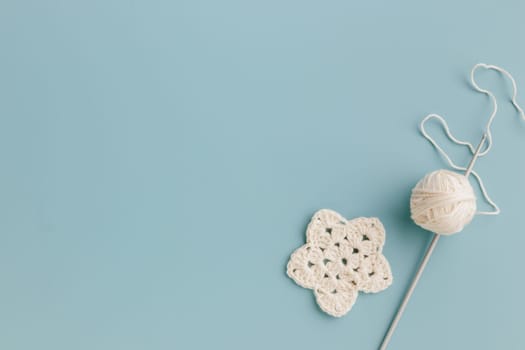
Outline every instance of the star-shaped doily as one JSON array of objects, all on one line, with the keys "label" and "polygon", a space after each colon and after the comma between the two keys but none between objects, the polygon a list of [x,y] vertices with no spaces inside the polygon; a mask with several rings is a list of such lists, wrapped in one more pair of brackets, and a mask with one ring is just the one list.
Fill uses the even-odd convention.
[{"label": "star-shaped doily", "polygon": [[343,316],[351,309],[357,298],[359,290],[366,293],[375,293],[383,290],[390,286],[393,279],[388,261],[381,252],[385,239],[385,230],[378,218],[359,218],[347,220],[339,214],[332,210],[322,209],[315,213],[307,228],[306,237],[306,244],[297,249],[291,256],[287,266],[287,275],[304,288],[313,289],[317,302],[322,310],[331,315],[337,317]]}]

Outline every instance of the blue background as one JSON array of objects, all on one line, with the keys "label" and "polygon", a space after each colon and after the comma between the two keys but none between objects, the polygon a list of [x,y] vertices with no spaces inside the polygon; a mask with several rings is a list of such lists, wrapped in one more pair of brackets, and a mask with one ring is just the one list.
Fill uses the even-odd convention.
[{"label": "blue background", "polygon": [[[4,0],[0,2],[0,331],[0,349],[127,349],[376,349],[431,236],[410,221],[408,207],[410,189],[426,173],[446,165],[417,131],[418,122],[429,112],[444,114],[457,136],[477,143],[491,108],[487,97],[474,92],[468,83],[469,70],[478,60],[507,67],[525,93],[525,48],[523,44],[525,2],[516,1],[242,1]],[[497,217],[477,217],[463,233],[441,240],[391,343],[391,349],[524,349],[525,316],[523,265],[523,221],[525,126],[508,102],[510,84],[495,73],[479,71],[479,83],[494,90],[502,105],[494,126],[494,150],[475,165],[503,213]],[[304,242],[304,229],[312,214],[319,208],[332,208],[347,217],[378,216],[388,228],[385,254],[390,261],[396,281],[386,292],[360,296],[351,313],[338,320],[321,313],[311,292],[296,286],[284,273],[289,254]],[[457,162],[468,163],[468,153],[444,143]]]}]

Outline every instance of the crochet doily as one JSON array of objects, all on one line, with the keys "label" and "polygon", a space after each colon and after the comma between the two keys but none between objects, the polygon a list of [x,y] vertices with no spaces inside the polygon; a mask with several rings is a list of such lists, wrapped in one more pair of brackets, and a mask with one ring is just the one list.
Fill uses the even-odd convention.
[{"label": "crochet doily", "polygon": [[345,315],[353,306],[360,291],[367,293],[375,293],[383,290],[390,286],[393,280],[390,267],[388,262],[382,253],[382,249],[385,239],[385,230],[378,218],[359,218],[348,220],[332,210],[323,209],[315,213],[307,228],[305,244],[293,252],[287,265],[287,274],[300,286],[313,290],[318,304],[323,311],[333,316],[338,317]]}]

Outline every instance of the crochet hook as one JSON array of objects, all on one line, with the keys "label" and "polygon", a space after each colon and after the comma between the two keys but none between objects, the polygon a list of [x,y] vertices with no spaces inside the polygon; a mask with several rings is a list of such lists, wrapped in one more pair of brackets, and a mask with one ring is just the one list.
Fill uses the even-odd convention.
[{"label": "crochet hook", "polygon": [[[422,274],[439,240],[440,236],[439,234],[434,233],[430,244],[427,249],[423,258],[408,289],[407,290],[401,303],[380,346],[379,350],[386,350],[393,334],[396,329],[399,322]],[[465,177],[469,176],[487,138],[487,133],[485,133],[476,149],[470,162],[465,172]]]}]

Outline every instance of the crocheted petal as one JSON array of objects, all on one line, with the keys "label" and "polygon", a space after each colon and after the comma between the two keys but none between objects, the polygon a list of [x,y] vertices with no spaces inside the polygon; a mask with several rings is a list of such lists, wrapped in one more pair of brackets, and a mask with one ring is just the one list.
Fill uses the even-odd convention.
[{"label": "crocheted petal", "polygon": [[341,236],[344,227],[347,223],[347,220],[339,214],[334,211],[326,209],[322,209],[315,213],[310,222],[307,228],[306,237],[307,235],[307,242],[325,248],[337,242],[332,242],[332,233],[335,229],[337,237]]},{"label": "crocheted petal", "polygon": [[340,254],[340,250],[339,248],[334,246],[329,246],[331,247],[324,248],[323,254],[324,258],[325,259],[329,261],[335,261],[339,259]]},{"label": "crocheted petal", "polygon": [[347,236],[356,236],[362,241],[365,246],[365,250],[371,250],[369,251],[379,252],[381,251],[385,241],[385,230],[382,224],[379,219],[375,218],[366,218],[362,217],[348,221],[347,230]]},{"label": "crocheted petal", "polygon": [[363,256],[359,254],[360,250],[360,243],[362,242],[353,236],[348,236],[339,246],[337,252],[340,259],[339,260],[343,265],[354,269],[358,267]]},{"label": "crocheted petal", "polygon": [[332,246],[325,249],[323,253],[326,264],[327,268],[332,264],[337,266],[338,269],[355,269],[359,267],[361,260],[361,256],[355,252],[354,247],[349,242],[345,240],[345,243],[338,246]]},{"label": "crocheted petal", "polygon": [[340,317],[346,314],[352,307],[357,299],[358,293],[357,289],[351,287],[347,284],[339,283],[335,280],[331,278],[325,278],[320,285],[313,290],[318,304],[323,311],[335,317]]},{"label": "crocheted petal", "polygon": [[359,285],[358,283],[359,290],[368,293],[375,293],[384,290],[392,284],[393,278],[389,264],[385,257],[381,254],[375,256],[368,259],[364,259],[360,267],[359,271],[361,278]]},{"label": "crocheted petal", "polygon": [[370,240],[364,240],[359,243],[358,248],[358,252],[363,256],[368,256],[373,255],[378,253],[379,249],[377,243],[373,242]]},{"label": "crocheted petal", "polygon": [[345,240],[347,235],[346,232],[345,228],[346,224],[344,225],[339,222],[332,227],[331,234],[332,243],[335,245],[336,243],[340,245],[340,244],[344,243]]},{"label": "crocheted petal", "polygon": [[296,250],[291,256],[287,266],[287,275],[291,278],[299,285],[305,288],[312,289],[324,275],[325,267],[323,261],[323,251],[318,247],[308,245],[304,245]]}]

